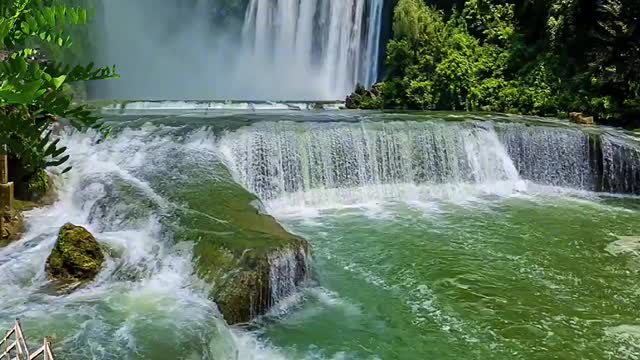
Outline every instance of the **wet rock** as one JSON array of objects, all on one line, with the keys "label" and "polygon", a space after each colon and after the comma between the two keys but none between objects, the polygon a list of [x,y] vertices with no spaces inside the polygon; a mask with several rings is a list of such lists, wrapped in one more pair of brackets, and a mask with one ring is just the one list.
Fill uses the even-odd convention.
[{"label": "wet rock", "polygon": [[49,279],[65,282],[84,282],[92,280],[99,272],[104,262],[104,255],[100,245],[89,231],[82,227],[68,223],[63,226],[59,232],[57,241],[46,263],[46,271]]},{"label": "wet rock", "polygon": [[18,240],[24,230],[24,222],[23,217],[20,212],[16,212],[10,216],[4,216],[2,220],[2,226],[0,226],[1,233],[0,236],[0,248],[8,245],[12,242]]},{"label": "wet rock", "polygon": [[310,247],[306,240],[288,232],[272,217],[259,210],[264,210],[256,196],[250,193],[232,180],[223,164],[214,170],[221,180],[227,177],[227,181],[205,179],[184,184],[176,188],[181,190],[175,195],[183,204],[179,212],[179,226],[176,230],[176,239],[194,242],[193,252],[197,272],[201,279],[211,285],[210,296],[217,304],[225,320],[230,324],[245,323],[268,312],[278,301],[294,293],[297,287],[310,277],[309,262]]},{"label": "wet rock", "polygon": [[592,125],[595,124],[594,117],[592,116],[587,116],[582,113],[578,112],[572,112],[570,113],[569,114],[569,118],[571,122],[578,124],[588,125]]},{"label": "wet rock", "polygon": [[225,286],[216,286],[214,290],[214,298],[227,322],[231,324],[246,323],[258,316],[265,314],[279,301],[293,294],[296,290],[310,275],[308,255],[308,245],[305,240],[299,239],[292,240],[291,247],[275,248],[267,253],[260,253],[248,251],[233,265],[233,269],[224,277],[218,278]]},{"label": "wet rock", "polygon": [[[13,199],[11,192],[13,187],[10,183],[5,185],[0,185],[0,190],[5,190],[0,196],[0,203],[10,203],[11,206],[0,209],[1,216],[0,233],[0,247],[4,247],[19,239],[25,229],[23,213],[36,207],[35,203],[17,200]],[[9,185],[9,190],[7,193],[6,188],[2,189],[2,187]]]},{"label": "wet rock", "polygon": [[369,90],[362,86],[363,85],[358,85],[353,93],[348,96],[345,101],[345,105],[347,109],[380,109],[383,107],[382,94],[380,86],[376,85]]}]

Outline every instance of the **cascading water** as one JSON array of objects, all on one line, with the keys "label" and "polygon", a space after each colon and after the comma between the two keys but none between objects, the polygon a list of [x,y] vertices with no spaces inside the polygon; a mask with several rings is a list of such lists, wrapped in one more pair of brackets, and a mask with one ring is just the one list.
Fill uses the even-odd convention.
[{"label": "cascading water", "polygon": [[[206,0],[180,2],[173,0],[102,0],[99,14],[103,27],[100,31],[102,44],[98,48],[99,58],[108,64],[117,64],[122,79],[103,83],[99,88],[100,95],[112,98],[163,99],[317,100],[342,100],[359,84],[370,87],[377,79],[381,36],[383,0],[250,0],[243,19],[237,19],[243,26],[234,26],[234,21],[222,22],[220,16],[212,16],[212,12],[224,13],[223,19],[235,17],[228,10],[231,2],[220,0]],[[176,23],[176,16],[187,21]],[[243,1],[232,5],[242,7]]]},{"label": "cascading water", "polygon": [[479,185],[489,192],[508,192],[522,186],[518,173],[490,124],[453,123],[420,123],[404,122],[382,123],[261,123],[225,136],[220,141],[221,150],[240,182],[265,200],[279,199],[286,203],[304,206],[337,203],[343,204],[367,202],[377,200],[427,196],[433,191],[446,191],[455,197],[466,184]]},{"label": "cascading water", "polygon": [[555,127],[527,126],[523,124],[511,123],[497,125],[499,136],[515,166],[523,178],[539,184],[566,187],[593,191],[598,190],[596,170],[594,166],[595,154],[590,135],[578,129]]},{"label": "cascading water", "polygon": [[301,123],[278,122],[257,124],[226,135],[220,142],[224,157],[240,182],[276,208],[282,208],[285,204],[297,206],[365,203],[385,199],[408,200],[440,195],[466,198],[465,192],[509,193],[525,189],[527,185],[602,192],[638,193],[640,158],[638,148],[617,136],[590,134],[575,128],[527,125],[518,123],[420,122]]},{"label": "cascading water", "polygon": [[[636,317],[637,235],[617,241],[615,234],[637,234],[631,225],[639,212],[618,206],[633,197],[593,193],[608,188],[617,192],[628,192],[638,187],[639,147],[618,134],[591,133],[579,128],[546,123],[509,123],[469,121],[444,122],[427,116],[367,114],[340,122],[331,117],[297,122],[271,118],[221,134],[218,145],[225,162],[237,181],[264,200],[267,211],[313,243],[316,268],[325,274],[319,284],[336,291],[341,300],[357,302],[354,307],[327,310],[312,297],[289,314],[277,313],[279,323],[265,326],[274,338],[303,352],[307,347],[324,349],[330,358],[443,358],[531,358],[540,353],[578,358],[582,355],[634,359],[640,350],[637,345]],[[290,279],[295,276],[293,254],[273,258],[271,278]],[[628,256],[615,258],[602,252],[609,240]],[[603,297],[592,289],[615,289],[622,299]],[[281,282],[275,292],[294,285]],[[583,313],[599,313],[597,322]],[[322,334],[308,341],[315,331]],[[623,318],[606,318],[610,313]]]},{"label": "cascading water", "polygon": [[[338,99],[344,97],[359,83],[370,87],[377,78],[378,58],[383,0],[251,0],[247,10],[243,32],[243,41],[253,65],[275,75],[272,84],[283,84],[283,78],[286,86],[299,86],[301,91],[310,87],[325,91],[321,98],[329,98]],[[297,93],[283,94],[283,96],[296,97]],[[277,94],[279,85],[271,90]]]},{"label": "cascading water", "polygon": [[[92,135],[78,133],[64,137],[73,167],[59,190],[59,200],[52,206],[27,213],[28,230],[21,240],[0,250],[0,328],[8,329],[10,320],[19,317],[29,336],[33,338],[53,334],[54,353],[61,359],[133,359],[142,356],[147,358],[240,359],[280,359],[279,355],[268,349],[247,333],[229,329],[221,318],[215,303],[208,299],[206,287],[194,274],[192,246],[187,242],[175,242],[172,231],[172,213],[176,206],[163,195],[164,179],[178,179],[165,164],[178,157],[182,163],[200,163],[204,168],[217,160],[206,147],[191,147],[209,135],[196,134],[183,141],[171,131],[154,127],[135,130],[126,130],[99,144]],[[58,289],[47,280],[44,264],[55,242],[58,229],[67,221],[88,227],[107,251],[106,264],[96,279],[85,287],[71,292]]]},{"label": "cascading water", "polygon": [[309,279],[311,270],[310,267],[311,262],[308,256],[308,250],[303,248],[296,249],[288,249],[276,252],[269,256],[270,270],[269,278],[271,290],[271,298],[274,305],[289,296],[295,293],[299,283]]},{"label": "cascading water", "polygon": [[604,191],[640,194],[640,150],[637,145],[632,144],[624,139],[616,136],[606,134],[601,137],[602,148],[603,170],[602,178]]},{"label": "cascading water", "polygon": [[[107,359],[166,358],[250,360],[264,359],[481,358],[507,359],[545,355],[575,358],[637,358],[637,233],[632,225],[640,221],[636,198],[575,191],[605,188],[620,192],[637,191],[640,158],[636,141],[611,131],[589,135],[567,126],[506,124],[483,121],[443,121],[439,116],[342,112],[232,112],[139,115],[143,109],[121,111],[136,116],[116,116],[114,136],[98,144],[91,134],[64,135],[74,169],[66,176],[56,205],[27,213],[29,229],[22,240],[0,250],[0,317],[2,328],[19,316],[31,338],[54,334],[55,352],[64,359]],[[318,284],[297,288],[310,274],[307,246],[287,246],[267,254],[258,282],[250,273],[240,279],[260,286],[260,295],[252,300],[280,303],[244,329],[230,328],[222,321],[198,268],[198,238],[232,245],[246,242],[248,249],[232,261],[251,265],[266,233],[263,212],[274,214],[290,231],[311,241]],[[88,227],[107,248],[107,263],[95,281],[73,293],[60,292],[45,278],[44,263],[60,226],[67,220]],[[266,208],[230,178],[230,171],[237,181],[265,201]],[[229,263],[225,252],[211,263]],[[253,202],[248,211],[239,205]],[[221,278],[235,274],[226,270]]]}]

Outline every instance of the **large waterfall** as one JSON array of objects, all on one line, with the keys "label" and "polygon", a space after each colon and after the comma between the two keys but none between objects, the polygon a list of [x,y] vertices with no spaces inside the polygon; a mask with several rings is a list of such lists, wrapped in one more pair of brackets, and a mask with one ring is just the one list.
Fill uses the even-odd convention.
[{"label": "large waterfall", "polygon": [[[323,90],[322,98],[338,98],[347,95],[358,83],[370,86],[376,79],[383,0],[251,0],[248,8],[243,31],[243,44],[249,48],[249,56],[256,66],[277,76],[272,80],[280,82],[285,86],[299,86],[299,92],[306,88],[313,87]],[[294,98],[296,93],[283,94]],[[277,87],[274,92],[278,93]]]},{"label": "large waterfall", "polygon": [[[233,2],[218,0],[203,0],[179,2],[175,0],[103,0],[101,4],[101,41],[98,50],[101,61],[118,66],[122,79],[103,83],[98,90],[99,95],[112,98],[151,99],[337,100],[342,99],[359,84],[369,86],[376,82],[379,64],[383,5],[385,0],[256,0]],[[246,2],[246,10],[243,16],[241,10]]]}]

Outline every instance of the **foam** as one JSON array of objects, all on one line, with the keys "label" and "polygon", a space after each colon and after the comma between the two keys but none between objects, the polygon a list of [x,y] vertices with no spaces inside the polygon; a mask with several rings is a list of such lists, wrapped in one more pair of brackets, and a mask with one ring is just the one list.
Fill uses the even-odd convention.
[{"label": "foam", "polygon": [[612,255],[616,256],[623,255],[629,255],[640,256],[640,236],[618,236],[618,240],[612,242],[608,244],[605,250]]}]

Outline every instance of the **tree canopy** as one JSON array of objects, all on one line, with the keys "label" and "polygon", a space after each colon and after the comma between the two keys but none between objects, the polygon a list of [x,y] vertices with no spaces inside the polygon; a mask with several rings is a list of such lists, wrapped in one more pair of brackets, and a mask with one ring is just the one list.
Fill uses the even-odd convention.
[{"label": "tree canopy", "polygon": [[20,163],[26,177],[31,177],[49,166],[61,165],[68,160],[65,147],[59,147],[59,140],[54,140],[50,130],[52,123],[62,118],[78,129],[94,128],[104,129],[103,123],[83,105],[74,105],[71,84],[84,81],[111,78],[116,76],[114,67],[96,68],[93,64],[83,65],[71,65],[58,60],[49,49],[67,49],[73,47],[73,39],[69,34],[72,27],[86,24],[90,19],[90,13],[85,7],[68,5],[57,1],[29,0],[0,0],[0,144],[6,145],[8,154]]},{"label": "tree canopy", "polygon": [[602,122],[619,122],[640,116],[640,3],[634,0],[530,0],[522,1],[466,0],[460,8],[453,2],[414,0],[398,0],[394,13],[393,26],[394,36],[387,48],[387,74],[371,93],[352,96],[357,107],[453,110],[479,110],[528,114],[553,115],[570,111],[580,111],[594,115]]}]

